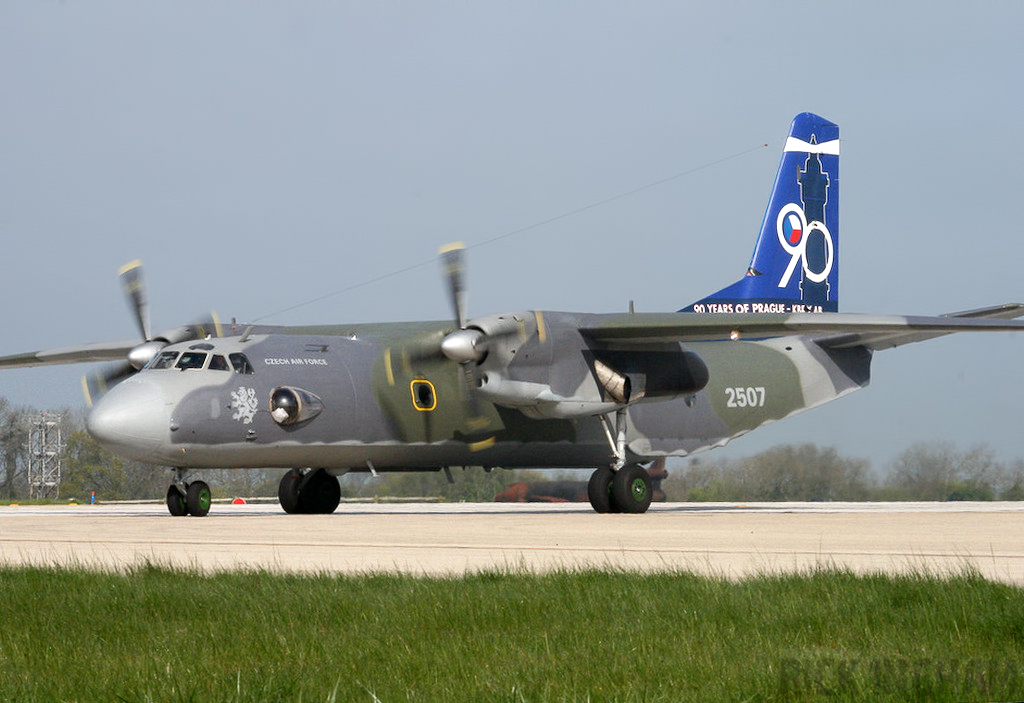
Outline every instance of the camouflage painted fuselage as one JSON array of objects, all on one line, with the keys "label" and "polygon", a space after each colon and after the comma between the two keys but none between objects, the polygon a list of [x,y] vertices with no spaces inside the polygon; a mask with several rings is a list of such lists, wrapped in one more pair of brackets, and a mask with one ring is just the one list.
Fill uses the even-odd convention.
[{"label": "camouflage painted fuselage", "polygon": [[[205,353],[209,358],[196,368],[148,368],[118,385],[100,400],[89,416],[88,428],[100,442],[116,453],[146,462],[183,467],[319,467],[335,470],[409,470],[472,465],[491,467],[596,467],[615,463],[614,413],[625,407],[627,461],[638,462],[665,455],[683,456],[720,445],[761,425],[839,397],[868,384],[871,352],[863,347],[825,348],[808,336],[680,342],[617,336],[615,331],[646,316],[521,312],[473,320],[492,340],[482,361],[461,365],[437,353],[442,339],[455,330],[451,322],[389,323],[315,327],[251,327],[232,336],[167,346],[162,353]],[[315,411],[288,425],[273,416],[272,394],[283,387],[314,400]],[[213,356],[245,355],[252,372],[214,369]],[[632,382],[631,396],[624,399],[600,369]]]}]

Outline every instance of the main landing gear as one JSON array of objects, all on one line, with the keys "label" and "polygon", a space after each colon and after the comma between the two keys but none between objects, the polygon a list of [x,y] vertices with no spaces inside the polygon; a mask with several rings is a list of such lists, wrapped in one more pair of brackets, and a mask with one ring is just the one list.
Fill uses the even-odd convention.
[{"label": "main landing gear", "polygon": [[175,468],[175,477],[166,494],[166,503],[171,516],[184,516],[190,514],[197,517],[202,517],[208,514],[211,504],[211,491],[207,483],[201,480],[188,483],[184,481],[184,470]]},{"label": "main landing gear", "polygon": [[644,467],[634,463],[626,463],[627,452],[626,447],[627,421],[626,407],[622,407],[615,411],[614,428],[609,416],[602,415],[601,419],[610,448],[615,460],[614,465],[601,467],[595,470],[588,483],[588,498],[594,510],[599,513],[645,513],[649,507],[653,497],[652,479]]},{"label": "main landing gear", "polygon": [[649,507],[653,496],[653,490],[651,478],[645,468],[637,464],[627,464],[616,470],[608,466],[599,468],[592,474],[588,484],[588,496],[593,509],[599,513],[645,513]]},{"label": "main landing gear", "polygon": [[285,512],[292,514],[332,514],[340,502],[340,485],[337,478],[323,469],[292,469],[283,476],[279,485],[279,501]]}]

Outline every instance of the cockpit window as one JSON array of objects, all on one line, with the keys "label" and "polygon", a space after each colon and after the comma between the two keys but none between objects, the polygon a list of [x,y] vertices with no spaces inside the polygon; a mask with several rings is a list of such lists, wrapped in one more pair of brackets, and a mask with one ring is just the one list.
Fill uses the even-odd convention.
[{"label": "cockpit window", "polygon": [[205,352],[196,352],[188,351],[183,353],[175,367],[182,370],[189,369],[202,369],[208,356]]},{"label": "cockpit window", "polygon": [[210,363],[208,367],[211,370],[226,371],[230,370],[228,363],[224,356],[218,354],[212,356]]},{"label": "cockpit window", "polygon": [[173,367],[174,363],[178,356],[178,352],[170,351],[165,351],[156,356],[149,362],[148,367],[150,369],[165,369]]},{"label": "cockpit window", "polygon": [[241,353],[233,353],[228,356],[235,373],[242,374],[253,374],[253,368],[246,356]]}]

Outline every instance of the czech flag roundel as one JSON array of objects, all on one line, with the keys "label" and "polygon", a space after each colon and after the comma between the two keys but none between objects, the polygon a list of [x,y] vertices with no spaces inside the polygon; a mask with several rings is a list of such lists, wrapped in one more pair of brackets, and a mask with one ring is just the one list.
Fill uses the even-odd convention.
[{"label": "czech flag roundel", "polygon": [[784,235],[790,244],[795,245],[799,243],[803,234],[801,220],[796,214],[791,212],[784,218],[783,229]]}]

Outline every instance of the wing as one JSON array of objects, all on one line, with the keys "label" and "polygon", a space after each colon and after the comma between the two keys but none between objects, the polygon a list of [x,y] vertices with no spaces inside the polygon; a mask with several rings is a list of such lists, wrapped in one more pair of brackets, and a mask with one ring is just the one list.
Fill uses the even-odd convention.
[{"label": "wing", "polygon": [[125,340],[125,341],[97,343],[59,349],[44,350],[0,357],[0,368],[30,367],[51,365],[107,361],[123,361],[131,350],[140,344],[138,340]]},{"label": "wing", "polygon": [[[1024,304],[1006,304],[997,306],[948,314],[937,318],[907,318],[911,320],[920,319],[937,321],[931,329],[914,329],[840,334],[836,336],[818,340],[819,344],[835,348],[862,346],[875,350],[882,350],[916,342],[925,341],[956,332],[977,331],[1008,331],[1005,323],[997,322],[1024,316]],[[1024,331],[1024,322],[1009,322],[1009,331]]]},{"label": "wing", "polygon": [[876,350],[885,349],[959,332],[1024,331],[1024,321],[1011,320],[1024,315],[1024,304],[1016,303],[934,317],[892,316],[839,313],[794,314],[714,314],[680,313],[628,314],[598,317],[593,324],[581,327],[580,333],[590,340],[612,344],[639,344],[672,341],[691,342],[730,339],[761,339],[794,335],[815,337],[819,345],[837,348],[861,346]]}]

